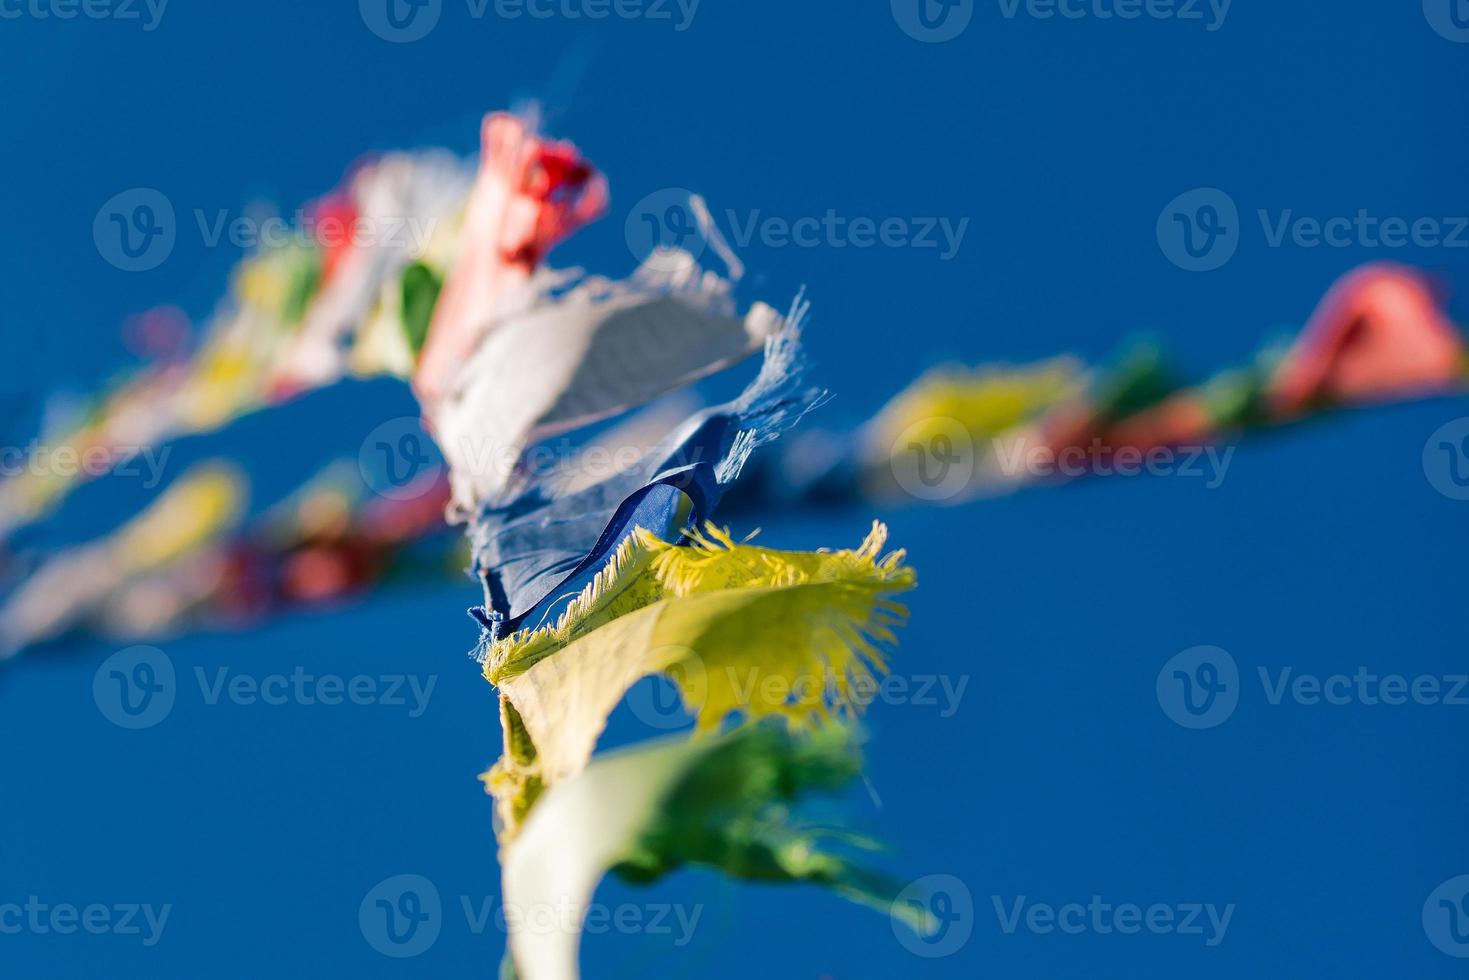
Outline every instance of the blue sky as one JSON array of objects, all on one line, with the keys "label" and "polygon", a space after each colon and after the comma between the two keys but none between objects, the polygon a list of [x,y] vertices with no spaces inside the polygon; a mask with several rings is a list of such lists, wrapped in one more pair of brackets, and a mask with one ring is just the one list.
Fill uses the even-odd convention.
[{"label": "blue sky", "polygon": [[[1139,333],[1159,338],[1191,373],[1235,363],[1303,319],[1335,275],[1364,260],[1393,259],[1429,268],[1469,316],[1462,101],[1469,51],[1449,4],[961,3],[945,16],[907,4],[491,2],[440,0],[414,19],[371,5],[94,3],[67,19],[65,0],[0,0],[0,121],[8,146],[0,189],[0,323],[13,356],[0,390],[22,421],[44,391],[92,386],[128,362],[117,325],[160,301],[206,316],[241,250],[206,230],[266,199],[288,211],[329,188],[362,151],[429,144],[473,151],[482,112],[532,97],[546,102],[549,130],[575,139],[612,180],[612,211],[555,257],[615,275],[633,267],[638,203],[669,187],[702,192],[751,271],[743,294],[782,306],[804,285],[814,306],[808,341],[831,424],[863,417],[932,362],[1106,355]],[[1218,486],[1186,478],[1102,480],[969,505],[762,519],[765,541],[788,548],[851,545],[880,516],[921,574],[895,668],[910,690],[870,711],[871,787],[845,801],[856,821],[893,843],[888,865],[906,877],[953,875],[969,936],[945,957],[917,958],[878,915],[806,889],[740,887],[690,872],[643,891],[608,883],[603,905],[703,909],[690,937],[641,927],[587,937],[586,976],[893,977],[1454,975],[1422,917],[1431,892],[1469,869],[1459,774],[1466,705],[1308,702],[1289,683],[1363,673],[1447,680],[1465,670],[1459,623],[1465,506],[1425,479],[1422,450],[1435,429],[1468,413],[1458,398],[1345,415],[1240,446]],[[69,647],[1,671],[0,902],[60,904],[172,908],[155,945],[121,931],[0,935],[0,964],[13,976],[491,976],[504,936],[477,914],[498,897],[489,803],[474,778],[497,753],[495,698],[470,661],[472,588],[444,585],[278,622],[250,635],[207,635],[167,644],[180,695],[160,725],[129,732],[99,714],[91,685],[110,647]],[[371,427],[413,409],[405,393],[374,385],[330,392],[175,452],[173,467],[223,448],[280,493],[328,446],[352,454]],[[427,705],[209,703],[219,673],[434,679]],[[421,956],[381,957],[359,927],[358,906],[377,883],[401,873],[425,876],[443,899],[440,935]],[[1157,696],[1157,677],[1174,656],[1201,645],[1226,650],[1239,679],[1228,719],[1201,731],[1175,724]],[[158,192],[175,212],[175,242],[159,265],[131,273],[110,262],[92,232],[104,202],[136,187]],[[1047,930],[1044,910],[1074,905],[1165,907],[1177,927],[1198,906],[1199,933],[1178,928]],[[105,480],[75,498],[47,539],[81,538],[137,504],[139,487]],[[1172,203],[1203,188],[1184,214],[1221,216],[1201,271],[1191,271]],[[1395,247],[1384,223],[1395,218],[1421,231]],[[1310,226],[1335,220],[1341,236],[1318,242]],[[636,719],[618,716],[614,737],[640,736]]]}]

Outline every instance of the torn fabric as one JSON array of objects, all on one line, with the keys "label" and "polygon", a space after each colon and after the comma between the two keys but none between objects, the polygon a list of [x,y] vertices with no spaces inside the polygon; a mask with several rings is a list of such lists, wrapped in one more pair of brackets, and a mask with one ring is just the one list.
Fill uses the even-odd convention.
[{"label": "torn fabric", "polygon": [[[650,882],[684,866],[708,867],[745,881],[813,884],[883,912],[923,934],[934,926],[926,915],[896,900],[903,884],[865,867],[850,852],[874,849],[870,841],[838,827],[815,825],[800,820],[799,805],[813,795],[835,793],[860,775],[861,762],[854,733],[836,726],[799,740],[778,728],[755,726],[713,739],[662,741],[604,755],[577,776],[549,791],[504,859],[504,903],[514,911],[505,975],[527,980],[576,980],[582,925],[598,883],[610,869],[630,881]],[[549,929],[535,927],[553,911],[562,918]]]},{"label": "torn fabric", "polygon": [[[693,414],[650,449],[633,444],[637,458],[596,481],[564,491],[529,474],[518,491],[485,504],[470,522],[476,572],[486,587],[486,640],[518,630],[522,623],[543,621],[560,597],[579,593],[638,526],[671,541],[686,527],[697,527],[707,520],[756,447],[774,441],[818,401],[822,393],[804,384],[799,335],[807,304],[799,300],[767,339],[760,373],[734,401]],[[572,466],[583,473],[598,472],[585,455]]]},{"label": "torn fabric", "polygon": [[916,586],[915,576],[899,552],[883,553],[887,529],[877,523],[858,549],[829,552],[785,552],[737,542],[712,526],[686,546],[674,546],[639,528],[554,624],[524,629],[493,644],[486,652],[485,674],[511,706],[507,719],[518,735],[486,783],[497,801],[502,839],[511,839],[541,790],[569,778],[586,765],[611,712],[637,680],[657,673],[673,676],[700,732],[711,733],[735,713],[747,721],[778,715],[798,729],[851,716],[861,704],[854,692],[875,690],[875,676],[887,669],[882,648],[897,642],[892,629],[906,618],[906,610],[891,597]]}]

